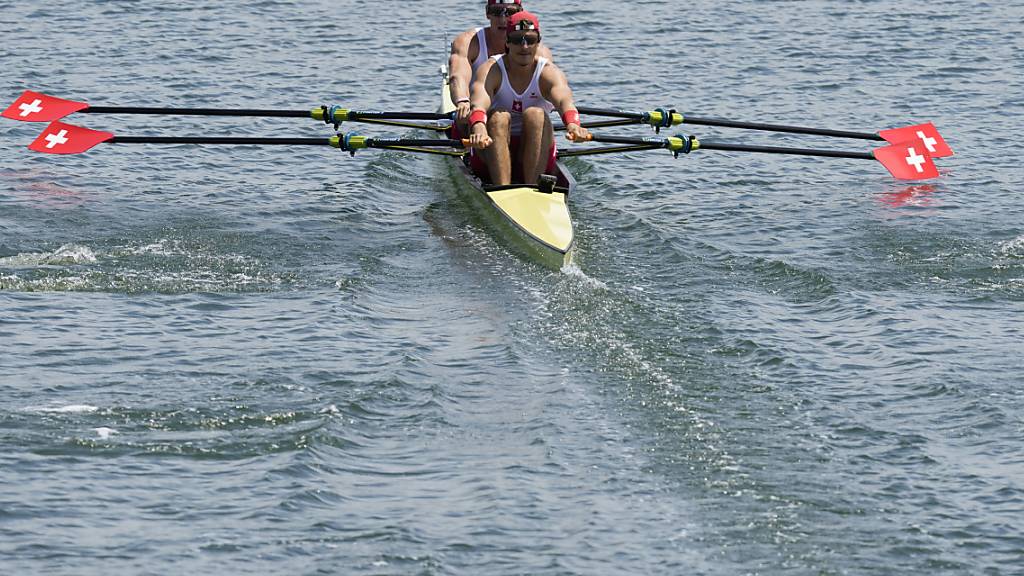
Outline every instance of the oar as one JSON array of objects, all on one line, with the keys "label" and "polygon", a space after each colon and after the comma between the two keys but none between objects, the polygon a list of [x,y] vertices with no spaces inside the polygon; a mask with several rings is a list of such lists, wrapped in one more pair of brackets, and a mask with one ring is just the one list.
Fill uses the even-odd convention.
[{"label": "oar", "polygon": [[395,149],[417,152],[458,155],[464,152],[432,150],[436,148],[465,148],[469,146],[469,140],[435,139],[413,139],[366,137],[354,134],[341,134],[328,138],[275,138],[253,137],[210,137],[116,136],[112,133],[84,128],[55,120],[27,147],[34,151],[52,154],[78,154],[83,153],[101,143],[126,144],[189,144],[212,145],[251,145],[330,146],[354,154],[357,150],[370,148]]},{"label": "oar", "polygon": [[[630,151],[659,148],[668,149],[676,155],[697,150],[708,150],[765,153],[840,158],[877,160],[897,179],[915,180],[938,177],[938,172],[923,142],[919,140],[900,143],[876,149],[871,152],[854,152],[814,149],[760,146],[726,143],[700,142],[695,137],[635,138],[597,135],[591,133],[589,141],[628,145],[627,149],[607,149],[608,152]],[[568,151],[561,156],[572,156],[574,151]]]},{"label": "oar", "polygon": [[442,126],[394,122],[396,120],[451,120],[452,114],[425,112],[379,111],[356,111],[333,106],[323,106],[305,110],[227,108],[134,107],[106,106],[92,106],[84,102],[71,101],[27,90],[0,115],[9,119],[31,122],[50,122],[62,119],[73,113],[159,115],[188,115],[201,116],[311,118],[337,126],[346,121],[357,121],[401,126],[424,129],[446,129]]},{"label": "oar", "polygon": [[736,128],[775,132],[803,134],[878,141],[886,141],[892,144],[918,139],[923,141],[932,157],[952,156],[953,152],[931,122],[898,128],[884,130],[874,133],[762,123],[747,122],[712,118],[703,118],[685,115],[672,110],[659,109],[652,111],[643,112],[584,107],[578,107],[579,114],[618,118],[641,124],[648,124],[656,128],[675,126],[683,123],[719,127]]}]

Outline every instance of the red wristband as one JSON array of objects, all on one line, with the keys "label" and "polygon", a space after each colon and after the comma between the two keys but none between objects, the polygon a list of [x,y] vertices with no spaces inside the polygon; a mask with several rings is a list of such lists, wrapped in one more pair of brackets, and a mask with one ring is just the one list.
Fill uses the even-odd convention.
[{"label": "red wristband", "polygon": [[472,126],[479,122],[486,124],[487,120],[487,116],[486,112],[482,109],[477,109],[472,111],[468,118],[469,125]]},{"label": "red wristband", "polygon": [[580,124],[580,115],[576,109],[568,109],[562,116],[563,123],[566,127],[570,124]]}]

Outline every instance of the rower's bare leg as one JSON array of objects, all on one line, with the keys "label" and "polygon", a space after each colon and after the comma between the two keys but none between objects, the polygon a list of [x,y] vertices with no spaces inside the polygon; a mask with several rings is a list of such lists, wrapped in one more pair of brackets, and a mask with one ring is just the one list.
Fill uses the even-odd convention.
[{"label": "rower's bare leg", "polygon": [[511,115],[508,111],[496,110],[489,113],[487,123],[488,133],[494,142],[484,151],[484,158],[487,164],[493,185],[507,185],[511,183],[511,165],[510,132]]},{"label": "rower's bare leg", "polygon": [[542,108],[532,107],[523,112],[523,128],[521,140],[522,173],[525,184],[530,185],[536,184],[539,177],[544,171],[547,166],[550,150],[553,140],[553,128],[548,114]]}]

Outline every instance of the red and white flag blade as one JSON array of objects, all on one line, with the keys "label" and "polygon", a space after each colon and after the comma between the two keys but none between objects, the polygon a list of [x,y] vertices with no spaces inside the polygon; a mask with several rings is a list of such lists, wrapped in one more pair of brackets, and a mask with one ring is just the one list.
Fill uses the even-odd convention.
[{"label": "red and white flag blade", "polygon": [[38,152],[53,154],[76,154],[84,152],[101,143],[114,138],[114,134],[80,127],[56,121],[48,126],[39,137],[28,146],[29,149]]},{"label": "red and white flag blade", "polygon": [[920,139],[925,145],[928,152],[933,158],[948,157],[954,154],[951,148],[945,141],[931,122],[922,124],[880,131],[879,135],[889,143],[894,144]]},{"label": "red and white flag blade", "polygon": [[44,94],[26,90],[18,99],[5,110],[0,115],[10,119],[29,122],[51,122],[65,117],[75,112],[88,108],[88,104],[54,97]]},{"label": "red and white flag blade", "polygon": [[895,178],[905,180],[917,180],[935,178],[939,175],[936,167],[927,149],[925,142],[917,139],[911,141],[894,144],[873,150],[873,156],[884,165]]}]

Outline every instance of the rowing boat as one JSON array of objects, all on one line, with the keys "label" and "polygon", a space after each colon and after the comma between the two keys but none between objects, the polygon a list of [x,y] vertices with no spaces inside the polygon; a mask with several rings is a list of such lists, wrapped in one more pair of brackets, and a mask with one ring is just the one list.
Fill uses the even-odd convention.
[{"label": "rowing boat", "polygon": [[[556,182],[552,191],[544,191],[537,185],[516,184],[507,186],[492,186],[473,174],[463,157],[450,157],[450,162],[457,179],[466,184],[465,191],[477,207],[487,218],[495,223],[511,246],[525,253],[524,255],[558,269],[572,261],[574,249],[574,230],[568,207],[568,198],[575,191],[576,181],[561,161],[556,163]],[[456,108],[450,97],[447,67],[442,65],[441,103],[438,111],[450,115]]]}]

